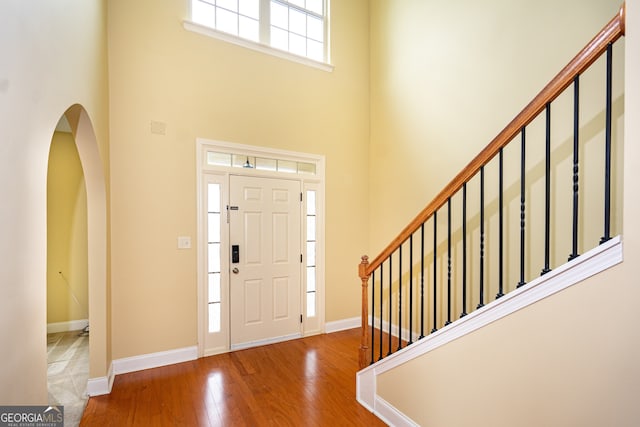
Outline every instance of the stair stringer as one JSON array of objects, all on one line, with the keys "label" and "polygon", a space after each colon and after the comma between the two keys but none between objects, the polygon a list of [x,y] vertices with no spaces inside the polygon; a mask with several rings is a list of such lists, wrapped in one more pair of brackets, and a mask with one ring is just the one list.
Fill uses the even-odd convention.
[{"label": "stair stringer", "polygon": [[377,376],[485,326],[576,284],[596,274],[619,264],[623,259],[623,248],[621,236],[617,236],[563,265],[494,301],[403,349],[370,366],[363,369],[357,373],[356,395],[358,402],[391,426],[418,426],[415,422],[379,396],[376,390]]}]

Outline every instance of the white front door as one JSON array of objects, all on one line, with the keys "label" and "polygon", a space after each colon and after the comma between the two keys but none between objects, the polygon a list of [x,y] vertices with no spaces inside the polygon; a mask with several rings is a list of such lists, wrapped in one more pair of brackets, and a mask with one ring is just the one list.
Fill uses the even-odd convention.
[{"label": "white front door", "polygon": [[231,348],[235,349],[284,340],[301,336],[301,200],[301,186],[300,181],[231,175],[229,199],[230,245],[229,261],[230,275],[229,291],[230,305],[230,327]]}]

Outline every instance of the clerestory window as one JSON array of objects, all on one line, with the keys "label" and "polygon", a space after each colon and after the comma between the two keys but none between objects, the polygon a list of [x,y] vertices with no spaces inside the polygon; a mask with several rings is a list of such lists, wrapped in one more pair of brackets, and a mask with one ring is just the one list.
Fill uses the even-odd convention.
[{"label": "clerestory window", "polygon": [[328,63],[327,38],[327,20],[328,0],[191,0],[191,20],[195,23],[223,33],[319,62]]}]

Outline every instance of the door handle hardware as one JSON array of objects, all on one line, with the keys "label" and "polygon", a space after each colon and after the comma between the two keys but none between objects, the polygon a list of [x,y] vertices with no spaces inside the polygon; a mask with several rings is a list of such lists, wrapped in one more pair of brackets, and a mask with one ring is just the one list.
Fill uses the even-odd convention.
[{"label": "door handle hardware", "polygon": [[232,245],[232,263],[238,263],[240,262],[239,257],[240,257],[239,252],[239,245]]},{"label": "door handle hardware", "polygon": [[228,205],[226,206],[227,214],[227,224],[231,223],[230,222],[230,211],[235,210],[235,211],[239,210],[239,207],[237,206],[232,206]]},{"label": "door handle hardware", "polygon": [[234,274],[238,274],[239,273],[239,269],[236,267],[235,266],[232,270],[232,271]]}]

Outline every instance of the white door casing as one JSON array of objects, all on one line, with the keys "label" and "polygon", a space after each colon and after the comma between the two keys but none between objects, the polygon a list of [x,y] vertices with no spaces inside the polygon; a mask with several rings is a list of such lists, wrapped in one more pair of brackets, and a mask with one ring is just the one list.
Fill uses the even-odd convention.
[{"label": "white door casing", "polygon": [[302,293],[301,278],[302,255],[301,242],[301,181],[249,176],[231,175],[229,189],[229,243],[232,250],[237,245],[238,259],[234,261],[230,252],[229,267],[230,328],[231,350],[294,338],[301,336]]},{"label": "white door casing", "polygon": [[[324,189],[325,161],[323,156],[198,138],[197,143],[198,237],[197,241],[198,265],[198,302],[197,306],[198,328],[198,356],[203,357],[250,346],[270,343],[300,336],[309,336],[324,332]],[[291,252],[304,260],[298,264],[300,290],[297,298],[289,299],[301,305],[291,311],[299,323],[294,331],[277,332],[269,338],[251,338],[247,341],[241,342],[231,338],[231,314],[236,313],[235,303],[238,298],[231,301],[232,266],[231,261],[232,243],[230,235],[231,215],[237,216],[240,211],[230,210],[231,176],[254,178],[261,180],[295,182],[297,196],[290,199],[300,203],[298,208],[300,223],[297,243],[292,239],[297,249]],[[245,255],[246,246],[242,241],[239,245],[241,258]],[[238,274],[245,273],[246,269],[238,267]],[[279,287],[284,288],[284,282],[280,281]]]}]

